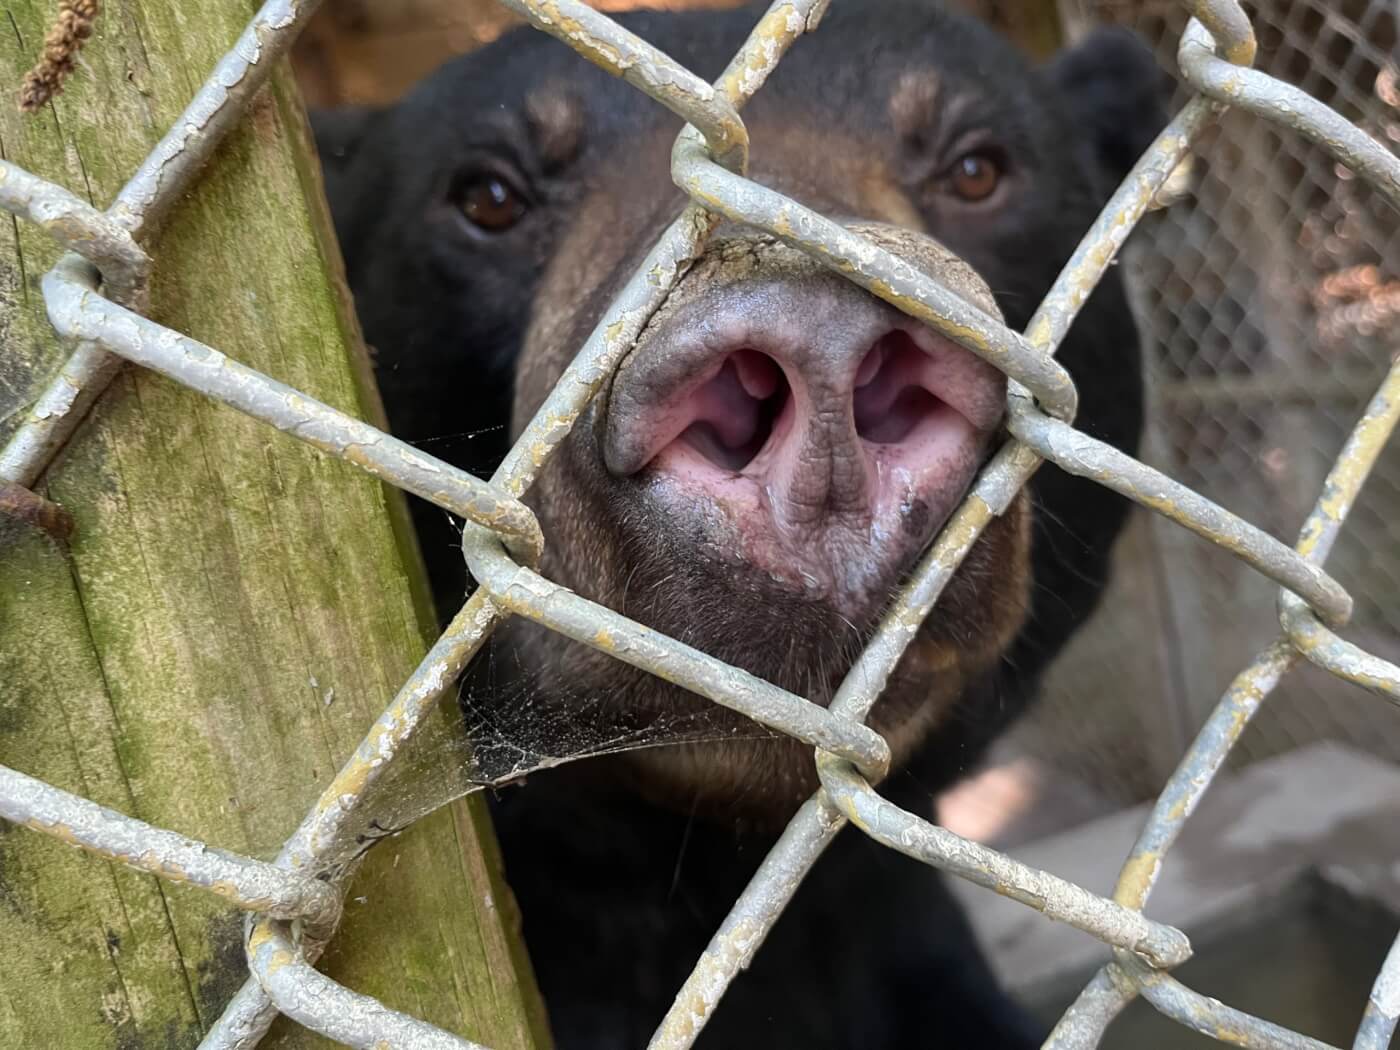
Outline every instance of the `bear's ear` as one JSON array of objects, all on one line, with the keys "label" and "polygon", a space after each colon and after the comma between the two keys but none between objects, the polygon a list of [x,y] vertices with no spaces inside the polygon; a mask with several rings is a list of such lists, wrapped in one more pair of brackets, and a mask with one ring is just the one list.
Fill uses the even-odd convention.
[{"label": "bear's ear", "polygon": [[1172,91],[1172,78],[1159,66],[1143,41],[1127,29],[1102,27],[1093,30],[1073,46],[1057,55],[1040,73],[1052,81],[1100,167],[1115,186],[1122,179],[1168,121],[1167,105]]},{"label": "bear's ear", "polygon": [[359,208],[357,199],[367,192],[366,185],[375,185],[375,177],[366,178],[365,173],[353,174],[352,168],[358,149],[367,137],[375,117],[386,111],[368,108],[347,107],[335,109],[312,111],[309,116],[321,167],[324,190],[331,212],[342,252],[348,262],[353,258],[361,227],[374,212]]},{"label": "bear's ear", "polygon": [[376,109],[365,107],[343,107],[329,110],[315,110],[310,113],[310,121],[321,163],[328,179],[345,171],[349,166],[369,124],[380,111]]}]

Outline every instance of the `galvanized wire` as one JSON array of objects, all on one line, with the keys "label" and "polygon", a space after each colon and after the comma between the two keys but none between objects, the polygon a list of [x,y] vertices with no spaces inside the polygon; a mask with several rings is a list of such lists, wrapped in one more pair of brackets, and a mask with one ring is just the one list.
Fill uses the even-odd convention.
[{"label": "galvanized wire", "polygon": [[[86,211],[76,212],[94,229],[118,226],[137,242],[152,235],[266,82],[322,0],[267,0],[232,48],[218,64],[165,135],[128,180],[101,222]],[[0,479],[31,487],[117,372],[122,358],[96,344],[80,341],[66,365],[40,397],[0,455]],[[116,280],[112,298],[123,304],[142,309],[149,260],[137,257],[113,234],[94,238],[71,229],[58,240],[94,264],[107,280]],[[70,192],[54,185],[45,192],[50,198],[76,200]],[[9,202],[0,199],[0,207],[14,211]]]},{"label": "galvanized wire", "polygon": [[[1359,492],[1359,482],[1354,480],[1368,475],[1400,419],[1400,361],[1396,362],[1366,409],[1323,486],[1323,495],[1304,527],[1298,543],[1299,553],[1317,563],[1324,559],[1330,551]],[[1280,621],[1296,650],[1313,663],[1336,676],[1400,704],[1400,667],[1360,649],[1324,626],[1301,599],[1285,590],[1279,595]]]},{"label": "galvanized wire", "polygon": [[274,916],[303,918],[322,926],[332,922],[339,913],[339,896],[329,884],[243,856],[213,849],[206,844],[124,815],[0,765],[0,817],[51,835],[96,855],[166,879],[203,888],[248,911]]},{"label": "galvanized wire", "polygon": [[454,468],[377,429],[231,359],[216,350],[167,329],[98,295],[92,272],[79,258],[67,257],[41,280],[50,322],[61,337],[91,344],[158,372],[393,483],[468,520],[495,530],[524,562],[536,564],[544,543],[534,514],[518,501],[458,468]]},{"label": "galvanized wire", "polygon": [[[1191,955],[1185,934],[1141,914],[1170,847],[1269,691],[1303,659],[1395,700],[1400,670],[1338,636],[1351,611],[1350,595],[1320,568],[1383,444],[1400,418],[1400,365],[1388,377],[1342,452],[1294,549],[1189,489],[1074,429],[1075,384],[1052,356],[1084,302],[1203,127],[1228,104],[1303,132],[1400,205],[1400,164],[1337,114],[1269,77],[1245,69],[1256,49],[1248,21],[1236,0],[1200,0],[1181,47],[1180,67],[1200,94],[1168,125],[1113,196],[1021,335],[858,235],[743,177],[748,138],[738,112],[797,37],[815,27],[826,0],[776,0],[715,86],[575,0],[506,0],[508,6],[691,122],[676,140],[671,174],[691,198],[596,327],[491,481],[481,481],[139,315],[148,260],[138,244],[246,106],[315,4],[269,3],[106,214],[9,164],[0,168],[0,207],[38,223],[73,252],[42,283],[53,328],[80,347],[0,458],[0,480],[31,486],[119,359],[154,369],[465,518],[465,554],[480,585],[271,864],[221,852],[0,767],[0,815],[108,858],[221,895],[249,913],[248,959],[252,976],[201,1044],[209,1050],[253,1047],[278,1013],[350,1046],[475,1048],[473,1044],[344,988],[314,970],[354,863],[350,820],[496,626],[512,614],[525,616],[813,745],[822,787],[799,810],[723,923],[652,1039],[651,1047],[690,1047],[822,851],[848,822],[888,846],[1034,907],[1115,947],[1115,960],[1094,977],[1045,1045],[1063,1050],[1096,1046],[1113,1017],[1138,993],[1176,1021],[1232,1046],[1318,1049],[1325,1045],[1183,987],[1168,971]],[[546,538],[521,498],[693,260],[722,216],[763,229],[970,348],[1009,376],[1010,435],[943,529],[825,709],[568,592],[533,571]],[[1107,485],[1231,552],[1280,585],[1281,637],[1240,674],[1203,727],[1149,817],[1110,900],[958,836],[888,803],[873,789],[888,768],[889,747],[863,723],[899,659],[982,530],[1007,508],[1044,459]],[[1400,1014],[1399,943],[1378,975],[1353,1050],[1387,1046]]]},{"label": "galvanized wire", "polygon": [[247,942],[250,967],[263,990],[280,1013],[314,1031],[343,1044],[363,1050],[402,1047],[417,1050],[485,1050],[479,1044],[463,1039],[425,1022],[386,1007],[376,999],[353,992],[316,971],[295,942],[285,923],[277,920],[261,920],[254,925]]}]

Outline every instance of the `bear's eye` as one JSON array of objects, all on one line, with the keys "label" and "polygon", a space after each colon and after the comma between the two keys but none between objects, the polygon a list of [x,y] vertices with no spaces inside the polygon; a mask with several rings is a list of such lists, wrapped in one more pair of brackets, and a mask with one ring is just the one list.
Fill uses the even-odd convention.
[{"label": "bear's eye", "polygon": [[497,175],[483,173],[470,176],[462,180],[455,189],[455,202],[468,222],[485,232],[500,233],[514,226],[527,212],[527,203],[523,195],[507,180]]},{"label": "bear's eye", "polygon": [[965,201],[974,202],[984,200],[994,192],[1001,180],[1003,169],[1000,159],[991,152],[970,152],[959,158],[951,168],[947,184],[953,194]]}]

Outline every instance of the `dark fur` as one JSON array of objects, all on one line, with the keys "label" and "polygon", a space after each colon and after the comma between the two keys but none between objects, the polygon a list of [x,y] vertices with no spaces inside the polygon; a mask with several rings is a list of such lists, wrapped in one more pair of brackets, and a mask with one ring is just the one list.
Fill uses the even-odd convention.
[{"label": "dark fur", "polygon": [[[667,148],[678,124],[656,105],[537,33],[520,32],[446,67],[390,112],[341,114],[317,122],[328,186],[352,286],[394,429],[444,458],[486,473],[506,448],[513,381],[517,430],[681,200],[667,180]],[[1109,191],[1163,122],[1158,76],[1146,51],[1118,34],[1100,34],[1039,72],[984,28],[916,2],[835,5],[820,32],[799,42],[749,108],[754,176],[830,213],[897,224],[902,209],[983,275],[1011,326],[1021,329]],[[497,825],[560,1047],[641,1046],[770,843],[751,778],[720,821],[702,780],[720,753],[702,748],[559,772],[500,800]],[[999,992],[937,874],[845,832],[706,1029],[703,1045],[718,1047],[1030,1047],[1040,1035]],[[919,642],[970,657],[918,753],[881,790],[927,813],[933,794],[963,774],[1030,699],[1041,671],[1096,604],[1125,507],[1104,489],[1043,467],[1033,484],[1029,617],[1008,613],[1027,585],[1011,523],[988,530]],[[797,691],[824,701],[873,622],[837,626],[821,608],[768,591],[735,594],[733,582],[686,553],[683,529],[655,521],[599,469],[587,418],[533,496],[549,538],[547,575]],[[1136,333],[1116,273],[1110,272],[1059,354],[1081,386],[1080,427],[1126,450],[1136,448],[1142,409]],[[689,704],[693,699],[542,632],[515,629],[502,646],[567,717],[568,693],[586,690],[630,710]],[[946,155],[950,115],[992,137],[1008,157],[1005,191],[994,209],[958,209],[931,188]],[[717,75],[758,13],[631,15],[628,24],[706,78]],[[532,208],[516,228],[492,238],[471,233],[450,198],[457,179],[484,164],[503,169],[526,190]],[[415,511],[435,588],[445,610],[459,604],[466,584],[451,528],[439,511]],[[916,649],[896,676],[892,692],[907,699],[934,692]],[[772,786],[767,808],[785,814],[811,783],[800,777]],[[655,787],[668,761],[686,763],[680,786]],[[638,789],[682,810],[678,817],[637,798]]]}]

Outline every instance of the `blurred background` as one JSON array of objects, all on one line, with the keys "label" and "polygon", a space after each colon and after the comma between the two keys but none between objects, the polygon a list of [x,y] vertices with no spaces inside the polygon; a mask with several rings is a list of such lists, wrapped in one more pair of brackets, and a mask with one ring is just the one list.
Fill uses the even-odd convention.
[{"label": "blurred background", "polygon": [[[1198,141],[1191,163],[1189,193],[1146,219],[1123,260],[1148,349],[1149,417],[1143,456],[1154,466],[1292,544],[1333,459],[1400,346],[1400,221],[1382,200],[1301,136],[1231,112]],[[1107,892],[1143,812],[1234,675],[1277,634],[1274,587],[1216,547],[1155,516],[1139,511],[1117,552],[1116,579],[1101,611],[1053,671],[1043,701],[999,747],[989,771],[944,801],[943,820],[957,830],[1036,857],[1061,874],[1088,855],[1099,866],[1078,876]],[[1182,896],[1195,943],[1222,945],[1191,965],[1214,996],[1294,1012],[1294,1024],[1346,1044],[1396,923],[1372,870],[1393,884],[1397,870],[1374,845],[1400,846],[1400,709],[1306,666],[1288,677],[1253,722],[1231,758],[1237,823],[1250,813],[1273,866],[1268,880],[1215,845],[1191,877],[1214,865],[1214,877]],[[311,106],[376,105],[390,101],[446,58],[489,42],[516,21],[491,0],[336,0],[298,44],[297,74]],[[1394,0],[1266,0],[1249,5],[1260,43],[1256,67],[1303,88],[1400,153],[1400,5]],[[1347,638],[1390,660],[1400,659],[1400,446],[1383,454],[1328,565],[1357,601]],[[955,4],[994,22],[1032,56],[1043,58],[1096,23],[1118,23],[1139,31],[1171,73],[1185,16],[1175,0],[968,0]],[[1055,1015],[1095,961],[1049,941],[1026,959],[1032,936],[998,913],[977,921],[1008,981]],[[1121,1021],[1109,1045],[1135,1048],[1219,1045],[1155,1022],[1146,1007]],[[1224,922],[1222,909],[1190,909],[1256,883],[1231,909],[1239,922]],[[680,3],[597,0],[604,11],[641,6],[721,6],[726,0]]]}]

